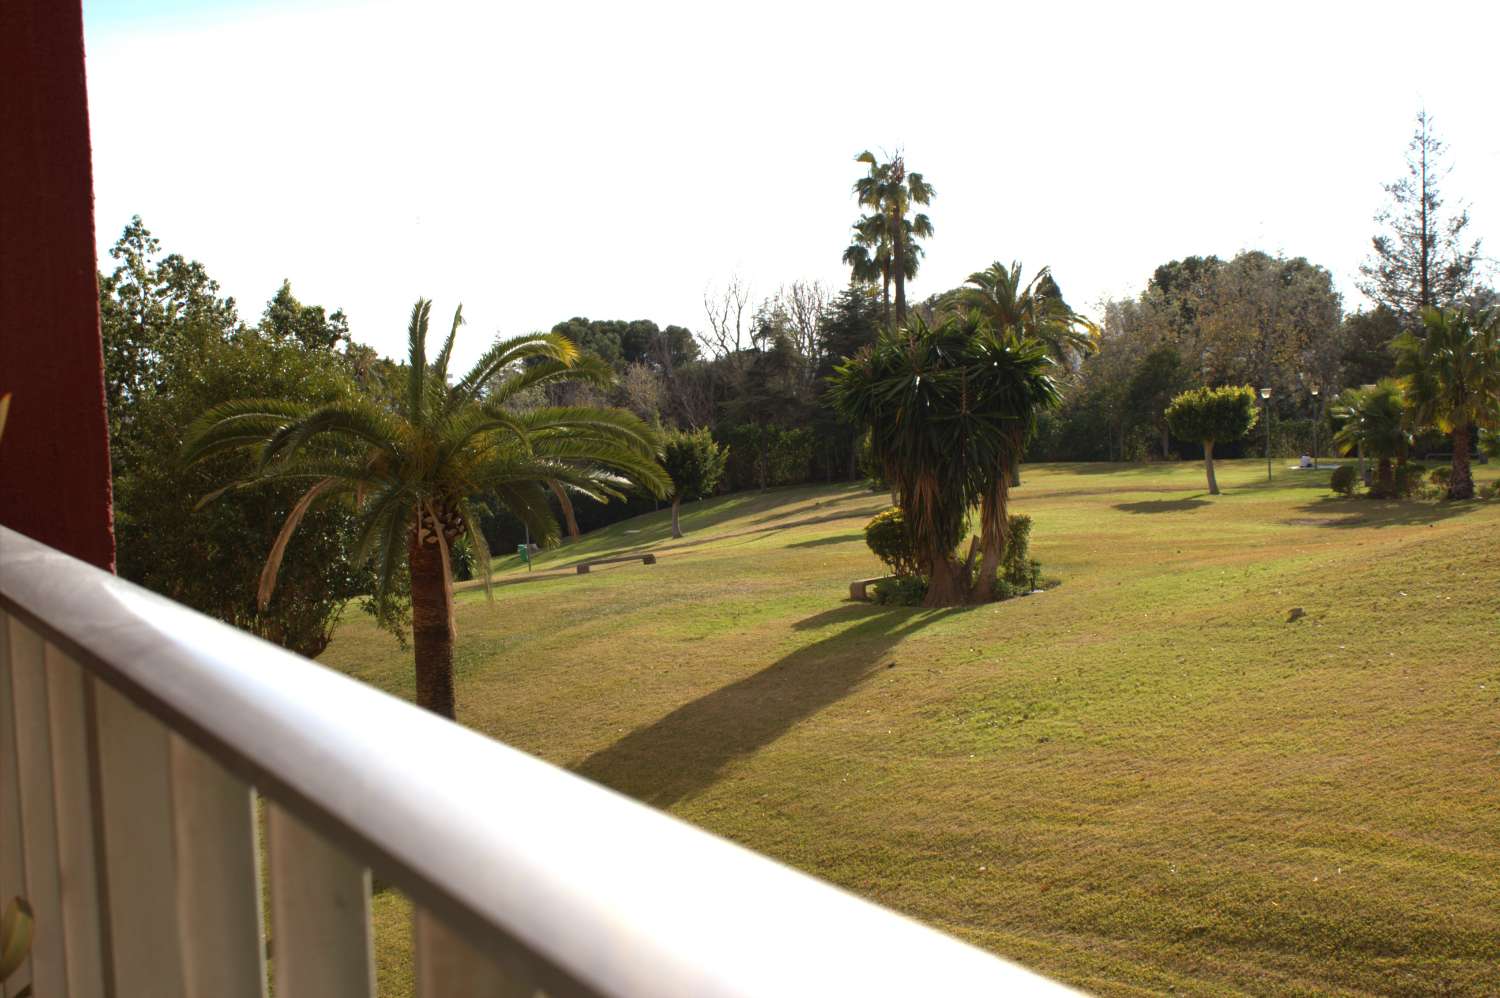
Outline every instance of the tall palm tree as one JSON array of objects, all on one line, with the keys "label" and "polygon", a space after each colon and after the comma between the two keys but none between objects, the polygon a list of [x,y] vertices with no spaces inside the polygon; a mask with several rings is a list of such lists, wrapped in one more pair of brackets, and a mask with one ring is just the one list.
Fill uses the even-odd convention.
[{"label": "tall palm tree", "polygon": [[1402,384],[1394,379],[1384,379],[1374,385],[1346,390],[1337,398],[1331,413],[1343,423],[1334,436],[1334,445],[1345,455],[1361,448],[1378,462],[1373,492],[1376,496],[1388,498],[1395,496],[1394,462],[1405,457],[1411,442],[1406,396]]},{"label": "tall palm tree", "polygon": [[[894,265],[894,241],[888,218],[883,214],[873,213],[862,216],[853,226],[853,243],[844,251],[843,262],[851,268],[851,280],[861,284],[880,284],[882,288],[882,320],[889,324],[891,317],[891,286],[897,270]],[[907,218],[903,223],[905,231],[903,265],[900,269],[902,283],[912,279],[917,275],[924,249],[917,243],[917,222]],[[924,234],[931,235],[931,225],[927,223]],[[917,221],[925,220],[925,216],[919,216]]]},{"label": "tall palm tree", "polygon": [[899,151],[887,162],[881,163],[868,149],[855,158],[869,166],[868,174],[855,182],[854,191],[860,204],[873,210],[882,220],[882,237],[888,245],[888,269],[895,288],[895,319],[898,324],[906,319],[905,282],[916,273],[919,256],[914,250],[918,239],[931,237],[934,230],[930,219],[923,212],[909,217],[912,205],[928,205],[936,192],[920,173],[908,171],[903,157]]},{"label": "tall palm tree", "polygon": [[1054,364],[1045,345],[1038,339],[1023,336],[1015,327],[994,327],[981,313],[972,312],[957,321],[970,334],[964,387],[968,396],[965,417],[973,426],[961,438],[971,441],[970,467],[974,478],[970,487],[979,494],[981,529],[980,540],[981,562],[974,596],[981,601],[992,599],[995,580],[1006,545],[1008,526],[1008,497],[1026,445],[1035,432],[1041,411],[1060,405],[1061,393],[1053,376]]},{"label": "tall palm tree", "polygon": [[891,267],[890,247],[885,237],[885,218],[875,213],[861,217],[853,226],[853,240],[843,255],[842,262],[851,268],[851,279],[855,284],[872,285],[878,282],[882,285],[882,318],[889,322]]},{"label": "tall palm tree", "polygon": [[1449,499],[1472,499],[1474,487],[1469,457],[1472,428],[1500,428],[1500,311],[1472,313],[1451,308],[1424,308],[1420,333],[1406,332],[1392,343],[1397,357],[1397,373],[1402,376],[1415,421],[1453,435],[1453,459],[1447,494]]},{"label": "tall palm tree", "polygon": [[507,405],[530,389],[565,381],[608,382],[608,365],[579,353],[569,340],[557,334],[533,334],[497,341],[460,380],[450,383],[447,369],[462,316],[459,308],[441,352],[429,363],[427,345],[431,302],[418,299],[409,321],[409,354],[405,395],[389,405],[362,395],[316,407],[277,400],[232,401],[209,410],[188,432],[183,457],[193,462],[224,451],[247,448],[258,456],[256,473],[219,491],[273,482],[302,481],[310,487],[285,520],[261,575],[260,598],[268,601],[288,540],[311,505],[340,498],[352,500],[359,513],[356,559],[373,558],[377,573],[376,600],[386,602],[403,569],[410,585],[418,705],[452,719],[454,715],[451,544],[467,534],[489,592],[489,552],[469,497],[485,493],[499,500],[545,544],[556,540],[558,529],[547,499],[553,484],[603,500],[639,486],[663,497],[670,485],[657,460],[657,433],[635,416],[620,409],[545,406],[518,411]]},{"label": "tall palm tree", "polygon": [[1094,351],[1101,331],[1097,325],[1067,304],[1048,267],[1044,266],[1028,281],[1023,283],[1021,262],[1013,262],[1009,268],[997,261],[989,267],[970,275],[958,299],[964,308],[980,310],[996,328],[1015,327],[1025,336],[1041,341],[1054,361],[1069,371]]},{"label": "tall palm tree", "polygon": [[[1008,268],[997,260],[990,267],[970,275],[958,298],[960,309],[978,311],[997,330],[1014,329],[1019,337],[1040,342],[1052,360],[1064,370],[1073,371],[1081,359],[1094,351],[1100,331],[1097,325],[1071,308],[1066,302],[1048,267],[1044,266],[1028,281],[1023,282],[1023,267],[1017,260]],[[1021,486],[1019,451],[1009,471],[1011,488]]]}]

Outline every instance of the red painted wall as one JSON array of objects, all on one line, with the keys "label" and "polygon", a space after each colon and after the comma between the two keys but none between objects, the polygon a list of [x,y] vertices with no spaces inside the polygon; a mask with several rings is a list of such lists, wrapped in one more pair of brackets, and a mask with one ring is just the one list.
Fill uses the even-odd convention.
[{"label": "red painted wall", "polygon": [[99,321],[90,143],[85,80],[81,0],[0,0],[0,394],[11,393],[9,417],[0,444],[0,523],[103,568],[114,568],[110,468]]}]

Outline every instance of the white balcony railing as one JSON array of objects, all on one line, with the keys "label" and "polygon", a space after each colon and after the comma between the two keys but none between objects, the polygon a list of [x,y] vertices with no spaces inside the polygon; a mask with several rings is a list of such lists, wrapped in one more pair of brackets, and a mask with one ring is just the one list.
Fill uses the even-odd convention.
[{"label": "white balcony railing", "polygon": [[[37,917],[32,957],[8,994],[31,982],[38,998],[264,998],[270,964],[277,998],[339,998],[374,994],[370,909],[371,868],[414,900],[415,984],[419,995],[572,996],[1071,994],[1061,986],[118,579],[0,527],[0,898],[26,895]],[[256,794],[264,798],[267,864],[260,870]]]}]

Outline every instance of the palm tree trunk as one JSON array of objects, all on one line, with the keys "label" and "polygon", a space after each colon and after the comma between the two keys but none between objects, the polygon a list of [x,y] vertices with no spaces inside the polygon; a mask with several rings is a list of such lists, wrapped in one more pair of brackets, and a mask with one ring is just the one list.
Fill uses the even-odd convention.
[{"label": "palm tree trunk", "polygon": [[577,540],[580,535],[572,503],[559,482],[553,480],[547,482],[558,501],[564,516],[570,539]]},{"label": "palm tree trunk", "polygon": [[1221,495],[1216,479],[1213,458],[1213,440],[1203,442],[1208,486],[1210,495]]},{"label": "palm tree trunk", "polygon": [[423,543],[419,526],[408,542],[417,702],[418,706],[449,719],[456,717],[453,684],[453,634],[451,624],[451,599],[439,549],[436,543]]},{"label": "palm tree trunk", "polygon": [[679,514],[681,499],[679,495],[674,495],[672,503],[672,513],[671,518],[672,538],[679,539],[683,537],[679,521]]},{"label": "palm tree trunk", "polygon": [[1466,421],[1455,426],[1453,433],[1453,456],[1447,496],[1448,500],[1463,500],[1472,499],[1475,494],[1469,455],[1470,439],[1470,426]]},{"label": "palm tree trunk", "polygon": [[974,598],[976,602],[987,602],[994,598],[995,581],[1004,553],[1008,528],[1007,506],[1008,502],[1008,479],[1005,474],[996,475],[993,487],[983,500],[981,506],[981,559],[978,579],[975,587]]},{"label": "palm tree trunk", "polygon": [[906,305],[904,264],[905,260],[905,236],[900,218],[893,219],[895,235],[895,250],[893,256],[893,266],[895,281],[895,298],[896,320],[898,324],[905,321],[907,309]]},{"label": "palm tree trunk", "polygon": [[1382,456],[1379,460],[1377,466],[1375,488],[1375,495],[1380,498],[1390,498],[1395,495],[1394,476],[1393,464],[1391,458]]},{"label": "palm tree trunk", "polygon": [[929,587],[923,605],[928,608],[959,606],[967,601],[967,586],[961,578],[962,565],[948,553],[934,554],[929,563]]}]

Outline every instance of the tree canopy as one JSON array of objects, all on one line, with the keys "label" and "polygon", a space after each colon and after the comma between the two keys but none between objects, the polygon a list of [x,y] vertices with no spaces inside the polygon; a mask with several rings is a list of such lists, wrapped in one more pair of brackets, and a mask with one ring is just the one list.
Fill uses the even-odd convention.
[{"label": "tree canopy", "polygon": [[489,496],[527,524],[543,543],[556,541],[559,528],[549,508],[552,482],[600,500],[639,486],[663,496],[669,482],[656,460],[657,433],[630,412],[585,406],[507,407],[530,390],[565,381],[608,382],[611,372],[598,358],[581,357],[572,342],[557,334],[532,334],[497,340],[465,375],[451,383],[447,366],[463,319],[460,307],[438,354],[430,358],[427,347],[431,302],[418,299],[409,322],[405,392],[390,401],[359,395],[318,405],[276,398],[225,402],[208,410],[188,432],[183,455],[190,463],[244,450],[255,458],[252,474],[224,485],[224,491],[297,483],[305,491],[282,525],[261,575],[260,600],[270,599],[286,547],[307,511],[336,499],[350,500],[358,511],[354,561],[373,561],[378,602],[406,577],[411,592],[419,706],[453,717],[451,547],[466,536],[488,590],[490,552],[480,529],[474,496]]},{"label": "tree canopy", "polygon": [[711,494],[723,476],[727,459],[727,449],[716,442],[706,427],[695,431],[671,433],[665,436],[662,449],[662,463],[671,481],[673,537],[681,537],[679,513],[681,501],[700,499]]},{"label": "tree canopy", "polygon": [[1469,459],[1473,427],[1489,429],[1500,427],[1500,310],[1473,314],[1466,310],[1428,308],[1422,311],[1420,330],[1405,333],[1392,344],[1413,421],[1453,436],[1453,464],[1447,493],[1450,499],[1472,499],[1474,488]]},{"label": "tree canopy", "polygon": [[1216,388],[1199,388],[1186,391],[1174,397],[1165,411],[1166,420],[1173,434],[1181,438],[1200,442],[1204,445],[1206,470],[1210,494],[1219,494],[1213,463],[1213,447],[1215,443],[1238,440],[1249,432],[1258,422],[1257,396],[1255,389],[1249,386],[1228,386]]}]

